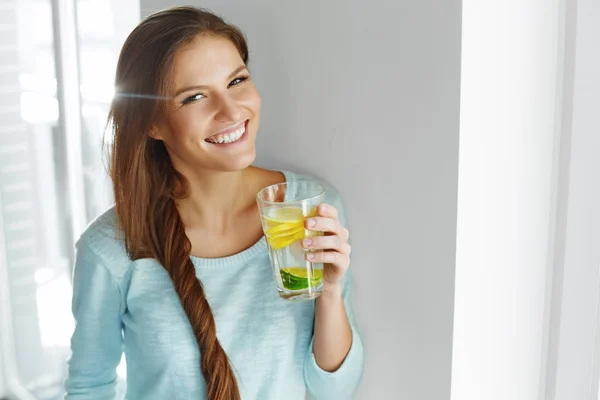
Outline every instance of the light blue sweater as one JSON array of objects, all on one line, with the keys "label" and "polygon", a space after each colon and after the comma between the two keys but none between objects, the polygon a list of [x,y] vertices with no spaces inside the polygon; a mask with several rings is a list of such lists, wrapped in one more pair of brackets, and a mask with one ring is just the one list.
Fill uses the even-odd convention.
[{"label": "light blue sweater", "polygon": [[[168,274],[158,262],[152,259],[129,260],[122,242],[116,239],[116,222],[113,208],[90,225],[77,244],[77,258],[74,275],[73,313],[77,324],[71,340],[72,355],[69,361],[69,376],[65,383],[66,399],[115,399],[116,369],[124,350],[127,363],[127,400],[206,400],[205,382],[199,367],[200,353],[189,323]],[[347,271],[343,284],[343,296],[352,329],[352,346],[341,367],[332,374],[323,370],[316,364],[312,349],[315,301],[289,302],[279,298],[271,270],[264,236],[250,248],[229,257],[208,259],[192,257],[198,278],[202,281],[216,320],[217,335],[233,366],[243,400],[304,400],[308,393],[310,398],[328,400],[351,399],[363,371],[363,347],[351,307],[351,270]],[[346,226],[346,217],[342,200],[334,189],[322,182],[326,189],[326,201],[340,209],[340,221]],[[309,177],[283,171],[288,182]]]}]

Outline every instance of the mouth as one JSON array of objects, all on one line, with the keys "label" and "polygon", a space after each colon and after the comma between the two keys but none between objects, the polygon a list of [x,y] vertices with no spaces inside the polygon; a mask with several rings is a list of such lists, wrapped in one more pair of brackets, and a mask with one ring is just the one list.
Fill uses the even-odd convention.
[{"label": "mouth", "polygon": [[224,146],[229,145],[243,141],[246,136],[247,138],[247,128],[249,120],[244,120],[246,121],[240,123],[217,134],[205,139],[205,142],[216,145]]}]

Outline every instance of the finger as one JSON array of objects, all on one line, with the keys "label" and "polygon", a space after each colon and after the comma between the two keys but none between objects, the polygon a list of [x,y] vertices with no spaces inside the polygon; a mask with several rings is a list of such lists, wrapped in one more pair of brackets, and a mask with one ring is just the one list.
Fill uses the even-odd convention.
[{"label": "finger", "polygon": [[315,263],[323,263],[332,264],[337,266],[341,268],[347,268],[349,265],[349,257],[347,254],[343,254],[336,251],[321,251],[317,252],[307,253],[306,258],[309,261]]},{"label": "finger", "polygon": [[347,233],[346,230],[337,219],[330,218],[326,217],[312,217],[305,220],[305,225],[306,229],[314,231],[327,232],[331,233],[345,237]]},{"label": "finger", "polygon": [[318,207],[317,211],[319,216],[332,218],[337,219],[338,219],[338,212],[337,208],[332,205],[325,203],[321,203]]},{"label": "finger", "polygon": [[336,235],[332,235],[328,236],[317,236],[309,238],[305,238],[302,242],[302,246],[306,249],[319,250],[335,250],[341,253],[345,253],[349,254],[351,249],[349,244],[340,236]]},{"label": "finger", "polygon": [[350,234],[348,229],[342,226],[341,227],[341,223],[340,223],[341,231],[343,231],[339,234],[344,241],[347,242],[349,239]]}]

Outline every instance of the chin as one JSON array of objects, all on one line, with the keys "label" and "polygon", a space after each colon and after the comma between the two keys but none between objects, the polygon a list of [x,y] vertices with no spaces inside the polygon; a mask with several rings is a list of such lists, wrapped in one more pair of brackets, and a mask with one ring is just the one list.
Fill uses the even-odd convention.
[{"label": "chin", "polygon": [[245,169],[249,167],[254,163],[256,156],[255,152],[252,152],[252,154],[244,154],[243,156],[229,162],[223,162],[220,166],[219,170],[230,172],[240,171]]}]

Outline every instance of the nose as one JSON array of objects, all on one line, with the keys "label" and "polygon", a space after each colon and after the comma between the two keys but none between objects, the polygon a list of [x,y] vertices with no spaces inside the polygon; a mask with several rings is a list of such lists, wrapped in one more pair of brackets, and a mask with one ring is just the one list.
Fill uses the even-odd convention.
[{"label": "nose", "polygon": [[218,104],[216,109],[215,120],[219,122],[237,122],[241,119],[242,115],[242,108],[240,104],[233,98],[227,94],[223,94],[217,97]]}]

